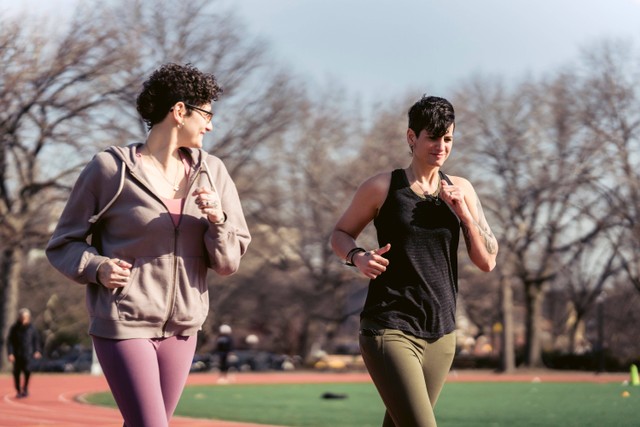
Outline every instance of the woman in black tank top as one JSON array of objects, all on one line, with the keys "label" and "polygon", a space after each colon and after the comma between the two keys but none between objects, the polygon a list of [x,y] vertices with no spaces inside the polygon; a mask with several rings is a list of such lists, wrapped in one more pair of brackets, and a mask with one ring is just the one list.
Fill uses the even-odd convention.
[{"label": "woman in black tank top", "polygon": [[[462,177],[448,176],[440,170],[451,152],[455,122],[453,106],[443,98],[424,96],[409,109],[407,140],[413,158],[408,168],[378,174],[366,180],[358,189],[350,205],[336,225],[330,240],[335,253],[370,279],[368,294],[361,316],[360,345],[366,366],[387,408],[383,426],[435,426],[434,407],[455,354],[455,311],[457,292],[457,249],[461,229],[471,261],[483,271],[490,271],[495,267],[498,244],[486,220],[478,197],[471,183]],[[367,250],[356,245],[356,238],[372,220],[376,228],[379,248]]]}]

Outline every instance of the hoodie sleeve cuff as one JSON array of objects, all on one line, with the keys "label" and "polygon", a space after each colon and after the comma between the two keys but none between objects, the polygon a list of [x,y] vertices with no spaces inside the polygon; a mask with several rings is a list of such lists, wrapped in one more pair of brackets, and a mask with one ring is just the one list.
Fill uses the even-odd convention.
[{"label": "hoodie sleeve cuff", "polygon": [[111,258],[103,256],[95,256],[88,262],[85,271],[85,276],[89,283],[93,283],[100,284],[98,277],[98,270],[101,265],[106,262]]}]

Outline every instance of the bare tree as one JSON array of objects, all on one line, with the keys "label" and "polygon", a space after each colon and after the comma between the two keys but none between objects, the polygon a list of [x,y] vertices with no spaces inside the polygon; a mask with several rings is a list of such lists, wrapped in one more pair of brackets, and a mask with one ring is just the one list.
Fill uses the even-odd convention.
[{"label": "bare tree", "polygon": [[465,126],[460,129],[472,146],[476,147],[494,187],[493,196],[486,199],[489,210],[497,218],[496,233],[503,248],[501,263],[506,267],[504,282],[508,285],[510,276],[517,279],[524,288],[527,311],[526,326],[527,364],[533,367],[542,365],[541,324],[544,297],[550,283],[564,265],[574,257],[582,244],[587,243],[603,229],[604,221],[596,209],[605,205],[595,191],[595,180],[593,164],[596,147],[580,127],[581,122],[574,107],[575,88],[572,75],[560,73],[547,82],[521,84],[511,94],[500,83],[477,80],[460,90]]},{"label": "bare tree", "polygon": [[109,44],[112,34],[108,27],[95,27],[87,20],[73,21],[65,32],[54,37],[42,31],[45,26],[27,19],[4,22],[0,27],[0,62],[3,68],[0,74],[0,98],[4,106],[0,119],[0,244],[2,251],[0,269],[1,303],[2,315],[0,319],[3,340],[16,313],[22,269],[27,255],[31,249],[42,247],[48,238],[49,226],[53,220],[51,208],[60,197],[60,190],[66,189],[71,176],[76,173],[88,147],[95,147],[85,129],[92,129],[94,134],[100,134],[102,123],[97,112],[118,94],[121,88],[112,84],[109,75],[127,63],[127,56],[114,52]]},{"label": "bare tree", "polygon": [[354,278],[350,271],[335,257],[329,245],[329,237],[341,209],[345,206],[353,182],[349,179],[348,161],[349,153],[354,151],[360,124],[344,104],[345,100],[334,95],[319,98],[299,105],[297,125],[292,129],[278,151],[273,151],[272,175],[258,188],[266,188],[257,194],[264,196],[258,201],[260,208],[255,218],[262,224],[268,225],[271,233],[277,233],[280,238],[275,255],[272,250],[264,253],[283,270],[298,281],[290,284],[296,289],[295,302],[298,309],[298,353],[306,356],[313,343],[330,346],[334,332],[341,323],[353,313],[353,308],[348,307],[350,288],[349,284]]},{"label": "bare tree", "polygon": [[576,353],[576,340],[579,330],[584,328],[584,321],[587,314],[592,310],[608,283],[612,283],[621,268],[619,260],[618,244],[609,240],[604,232],[599,237],[579,248],[578,253],[571,263],[567,264],[556,278],[555,287],[568,295],[571,306],[571,315],[566,318],[562,325],[568,327],[568,331],[561,330],[561,333],[567,332],[568,336],[568,345],[566,349],[569,353]]},{"label": "bare tree", "polygon": [[602,157],[610,161],[603,163],[602,174],[599,184],[604,195],[612,207],[612,219],[616,220],[621,241],[620,258],[623,262],[623,268],[628,278],[638,291],[640,291],[640,96],[640,74],[638,70],[639,53],[630,42],[606,40],[593,48],[585,51],[584,59],[583,124],[598,142]]}]

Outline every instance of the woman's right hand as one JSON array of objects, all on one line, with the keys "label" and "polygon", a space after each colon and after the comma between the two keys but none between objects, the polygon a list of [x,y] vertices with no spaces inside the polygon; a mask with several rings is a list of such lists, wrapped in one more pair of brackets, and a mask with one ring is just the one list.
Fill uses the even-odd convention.
[{"label": "woman's right hand", "polygon": [[98,282],[107,288],[112,289],[123,287],[127,285],[130,276],[132,265],[125,261],[116,258],[114,259],[110,259],[100,265],[97,272],[98,274]]},{"label": "woman's right hand", "polygon": [[390,250],[391,246],[388,242],[384,247],[364,252],[360,252],[353,256],[353,262],[362,274],[371,279],[376,279],[381,274],[386,271],[386,268],[389,264],[389,260],[381,256],[382,255]]}]

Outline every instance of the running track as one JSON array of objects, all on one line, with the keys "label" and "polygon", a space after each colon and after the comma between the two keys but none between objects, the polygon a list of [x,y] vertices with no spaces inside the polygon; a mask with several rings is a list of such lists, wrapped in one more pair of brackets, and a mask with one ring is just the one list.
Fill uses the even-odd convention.
[{"label": "running track", "polygon": [[[81,402],[84,394],[109,390],[104,377],[79,374],[47,374],[33,373],[30,390],[31,394],[28,398],[16,399],[11,376],[6,374],[0,375],[0,427],[33,427],[37,426],[56,427],[122,427],[122,420],[117,410],[89,405]],[[629,378],[627,374],[602,374],[566,372],[532,371],[509,374],[498,374],[487,371],[455,371],[450,373],[448,381],[518,381],[565,382],[569,381],[584,382],[621,382]],[[291,373],[244,373],[235,375],[235,383],[242,384],[275,383],[328,382],[366,382],[371,381],[366,373],[339,373],[293,372]],[[170,427],[259,427],[255,424],[193,419],[181,417],[174,417]],[[216,384],[217,374],[191,374],[187,384]]]}]

